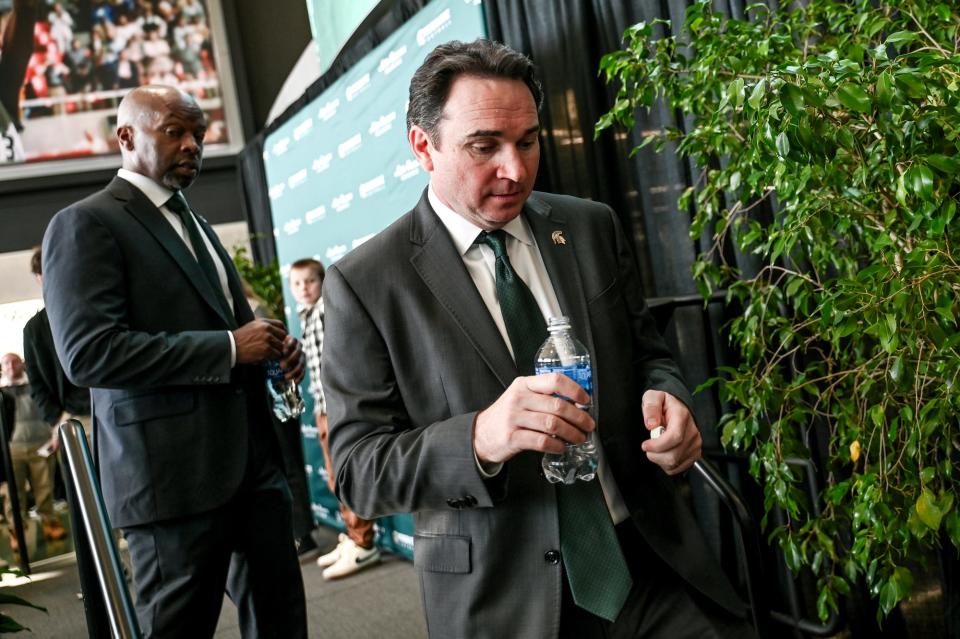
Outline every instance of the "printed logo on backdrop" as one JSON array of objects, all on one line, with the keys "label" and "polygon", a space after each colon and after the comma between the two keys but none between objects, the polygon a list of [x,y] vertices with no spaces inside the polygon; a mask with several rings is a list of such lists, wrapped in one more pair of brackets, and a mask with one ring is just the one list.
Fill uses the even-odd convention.
[{"label": "printed logo on backdrop", "polygon": [[405,54],[407,53],[407,46],[403,45],[402,47],[391,51],[386,57],[381,59],[378,65],[378,72],[387,75],[398,68],[403,64]]},{"label": "printed logo on backdrop", "polygon": [[332,208],[337,212],[342,212],[348,208],[349,208],[354,198],[353,192],[348,192],[334,197],[331,204]]},{"label": "printed logo on backdrop", "polygon": [[311,509],[315,516],[315,518],[324,519],[330,519],[330,510],[321,504],[314,502],[311,505]]},{"label": "printed logo on backdrop", "polygon": [[312,166],[313,171],[317,173],[321,173],[330,167],[333,157],[333,153],[328,153],[318,157],[313,161]]},{"label": "printed logo on backdrop", "polygon": [[392,540],[396,545],[405,549],[412,553],[414,548],[414,540],[413,536],[396,531],[392,531]]},{"label": "printed logo on backdrop", "polygon": [[295,141],[299,141],[303,138],[307,136],[312,130],[313,126],[313,118],[309,118],[297,126],[294,130],[293,136]]},{"label": "printed logo on backdrop", "polygon": [[418,175],[420,171],[420,166],[417,160],[411,159],[397,165],[394,170],[393,175],[395,178],[399,178],[401,181],[405,181]]},{"label": "printed logo on backdrop", "polygon": [[283,196],[286,186],[284,183],[279,183],[269,188],[268,193],[270,200],[276,200]]},{"label": "printed logo on backdrop", "polygon": [[279,140],[272,146],[271,151],[274,156],[278,157],[284,154],[288,149],[290,145],[290,137],[284,137]]},{"label": "printed logo on backdrop", "polygon": [[[301,424],[301,432],[303,436],[308,438],[317,439],[318,437],[318,427],[305,424]],[[312,469],[307,473],[312,472]]]},{"label": "printed logo on backdrop", "polygon": [[335,262],[346,254],[347,250],[347,246],[344,244],[340,244],[328,248],[325,253],[325,257],[331,262]]},{"label": "printed logo on backdrop", "polygon": [[307,169],[303,168],[298,171],[290,176],[287,181],[287,185],[291,190],[296,188],[301,185],[306,181],[307,177]]},{"label": "printed logo on backdrop", "polygon": [[346,97],[348,102],[352,101],[365,90],[369,88],[371,78],[369,73],[367,73],[358,80],[346,88]]},{"label": "printed logo on backdrop", "polygon": [[444,30],[450,26],[451,22],[451,13],[448,7],[442,13],[432,20],[425,26],[418,30],[416,37],[417,43],[422,47],[437,36]]},{"label": "printed logo on backdrop", "polygon": [[366,182],[361,183],[359,187],[359,192],[361,199],[365,199],[376,193],[382,191],[385,187],[385,176],[382,174]]},{"label": "printed logo on backdrop", "polygon": [[372,233],[367,235],[354,239],[351,244],[351,248],[355,249],[376,235],[376,233]]},{"label": "printed logo on backdrop", "polygon": [[335,116],[340,105],[340,100],[337,98],[327,102],[321,107],[317,113],[318,119],[325,122]]},{"label": "printed logo on backdrop", "polygon": [[283,229],[286,235],[289,236],[295,235],[299,231],[302,224],[303,220],[299,218],[295,218],[287,222],[283,225]]},{"label": "printed logo on backdrop", "polygon": [[360,133],[359,132],[338,146],[338,156],[342,159],[361,148],[362,144],[362,138]]},{"label": "printed logo on backdrop", "polygon": [[373,121],[369,127],[368,132],[375,137],[379,137],[391,130],[396,118],[396,112],[393,111]]},{"label": "printed logo on backdrop", "polygon": [[305,222],[309,225],[322,220],[326,218],[326,207],[322,205],[318,207],[310,210],[305,213]]}]

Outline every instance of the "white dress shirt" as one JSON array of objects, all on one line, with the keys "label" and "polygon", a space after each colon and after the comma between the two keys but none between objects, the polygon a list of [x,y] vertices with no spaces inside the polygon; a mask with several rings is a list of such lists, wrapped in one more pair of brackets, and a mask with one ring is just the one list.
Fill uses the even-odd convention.
[{"label": "white dress shirt", "polygon": [[[121,168],[117,175],[131,184],[139,190],[160,210],[164,217],[184,243],[189,252],[196,258],[196,255],[187,231],[178,215],[166,207],[166,203],[175,193],[146,176]],[[234,309],[234,302],[229,287],[226,269],[212,243],[207,235],[197,221],[191,210],[191,218],[204,242],[208,253],[216,269],[221,288],[230,309]],[[231,349],[231,368],[236,364],[236,343],[231,331],[227,331]]]},{"label": "white dress shirt", "polygon": [[[513,352],[496,293],[495,257],[492,249],[485,244],[476,244],[477,235],[483,230],[445,205],[436,194],[431,185],[428,189],[428,201],[446,228],[485,304],[512,356]],[[557,317],[562,314],[557,297],[534,237],[525,220],[521,214],[502,227],[506,234],[506,250],[511,264],[518,275],[527,285],[533,295],[544,318]],[[607,465],[602,445],[597,437],[599,465],[597,473],[607,505],[614,523],[618,524],[630,516],[614,478]],[[482,473],[489,475],[489,469],[485,469],[477,463]],[[500,465],[491,470],[499,471]]]}]

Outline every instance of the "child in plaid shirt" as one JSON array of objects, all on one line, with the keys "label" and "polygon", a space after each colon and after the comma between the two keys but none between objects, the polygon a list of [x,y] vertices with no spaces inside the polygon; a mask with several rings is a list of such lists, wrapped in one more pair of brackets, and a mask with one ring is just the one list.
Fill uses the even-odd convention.
[{"label": "child in plaid shirt", "polygon": [[[311,258],[303,258],[291,264],[289,276],[292,293],[298,303],[302,332],[301,340],[307,363],[309,378],[309,389],[314,401],[314,411],[327,473],[328,487],[334,493],[334,474],[329,451],[327,418],[325,401],[320,381],[321,359],[323,343],[323,305],[321,290],[325,270],[320,262]],[[348,576],[380,561],[380,550],[373,545],[373,522],[359,517],[341,502],[340,511],[347,530],[347,535],[341,534],[338,546],[332,551],[318,558],[317,563],[322,568],[324,579],[333,579]]]}]

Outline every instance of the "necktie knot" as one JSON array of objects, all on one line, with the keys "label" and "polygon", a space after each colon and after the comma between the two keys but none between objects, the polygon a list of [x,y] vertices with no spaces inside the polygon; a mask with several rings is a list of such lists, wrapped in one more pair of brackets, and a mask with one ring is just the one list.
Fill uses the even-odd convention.
[{"label": "necktie knot", "polygon": [[184,221],[189,218],[190,209],[183,196],[180,191],[176,191],[165,203],[165,206],[180,217]]},{"label": "necktie knot", "polygon": [[491,232],[483,231],[479,234],[476,242],[480,244],[485,244],[493,250],[495,258],[498,259],[507,257],[506,248],[506,232],[500,228]]}]

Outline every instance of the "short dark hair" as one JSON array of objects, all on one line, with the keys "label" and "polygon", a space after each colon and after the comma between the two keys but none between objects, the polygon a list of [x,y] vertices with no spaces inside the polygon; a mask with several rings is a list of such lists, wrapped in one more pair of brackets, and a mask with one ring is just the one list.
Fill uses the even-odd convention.
[{"label": "short dark hair", "polygon": [[297,260],[290,265],[290,269],[306,269],[308,268],[313,269],[316,274],[322,283],[325,276],[325,268],[321,262],[313,258],[303,258]]},{"label": "short dark hair", "polygon": [[42,265],[41,246],[34,246],[32,255],[30,263],[31,267],[31,272],[35,275],[42,275]]},{"label": "short dark hair", "polygon": [[466,75],[512,79],[524,82],[530,90],[538,111],[543,101],[543,92],[532,61],[526,56],[501,43],[483,39],[472,42],[451,41],[437,46],[427,57],[414,74],[410,84],[407,118],[407,129],[409,133],[413,125],[419,126],[427,133],[434,145],[439,145],[438,129],[444,106],[452,83],[458,76]]}]

